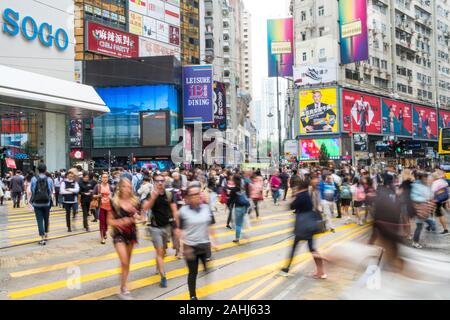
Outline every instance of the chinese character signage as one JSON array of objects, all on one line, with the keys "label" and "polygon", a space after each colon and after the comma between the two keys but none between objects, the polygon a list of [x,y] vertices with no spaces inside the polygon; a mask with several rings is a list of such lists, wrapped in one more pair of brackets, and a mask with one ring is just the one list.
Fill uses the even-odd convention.
[{"label": "chinese character signage", "polygon": [[333,82],[337,81],[337,70],[338,68],[336,59],[331,59],[324,63],[304,65],[300,65],[299,67],[294,67],[294,81],[297,86],[310,85],[314,85]]},{"label": "chinese character signage", "polygon": [[382,130],[380,97],[374,96],[347,90],[343,90],[342,93],[343,127],[343,131],[357,133],[359,132],[364,133],[369,133],[380,134]]},{"label": "chinese character signage", "polygon": [[211,65],[202,65],[200,66],[187,66],[183,67],[183,89],[184,123],[193,123],[197,122],[204,123],[214,123],[214,113],[213,90],[213,71]]},{"label": "chinese character signage", "polygon": [[300,91],[299,103],[300,111],[300,134],[332,133],[338,133],[338,121],[337,96],[337,92],[336,88],[323,88],[325,89],[311,90],[306,90]]},{"label": "chinese character signage", "polygon": [[383,98],[382,101],[383,132],[385,134],[401,136],[412,136],[412,106],[409,104],[393,100]]},{"label": "chinese character signage", "polygon": [[341,45],[341,64],[348,64],[368,59],[369,52],[368,47],[367,13],[367,0],[339,0],[340,41]]},{"label": "chinese character signage", "polygon": [[438,136],[437,123],[437,114],[435,108],[430,108],[414,105],[413,110],[413,125],[414,129],[413,134],[414,139],[437,140]]},{"label": "chinese character signage", "polygon": [[210,129],[212,128],[222,130],[226,130],[227,125],[226,122],[226,92],[225,83],[215,82],[213,84],[214,106],[214,124],[210,124],[204,125],[204,129]]},{"label": "chinese character signage", "polygon": [[179,59],[181,58],[180,47],[166,44],[156,41],[152,41],[149,39],[140,36],[139,41],[139,57],[162,56],[174,56]]},{"label": "chinese character signage", "polygon": [[[267,20],[268,48],[268,63],[269,77],[275,77],[280,76],[285,77],[289,77],[293,76],[293,69],[294,53],[292,49],[293,47],[293,18],[288,18],[284,19]],[[288,41],[290,44],[291,52],[287,52],[288,47]],[[278,75],[276,74],[278,69]]]},{"label": "chinese character signage", "polygon": [[142,35],[143,27],[143,16],[137,13],[130,11],[129,14],[129,30],[130,32],[138,35]]},{"label": "chinese character signage", "polygon": [[87,25],[87,51],[89,51],[120,58],[133,58],[139,56],[139,37],[136,35],[128,33],[111,28],[95,23],[89,21]]}]

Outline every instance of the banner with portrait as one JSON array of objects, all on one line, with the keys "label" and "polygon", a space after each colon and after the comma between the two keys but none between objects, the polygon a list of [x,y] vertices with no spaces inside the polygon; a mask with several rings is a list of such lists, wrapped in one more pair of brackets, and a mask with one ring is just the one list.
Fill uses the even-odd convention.
[{"label": "banner with portrait", "polygon": [[442,111],[442,109],[439,113],[439,119],[438,128],[450,128],[450,111]]},{"label": "banner with portrait", "polygon": [[323,89],[311,90],[304,90],[300,91],[299,96],[300,122],[300,134],[335,133],[339,131],[338,119],[337,96],[337,88],[321,88]]},{"label": "banner with portrait", "polygon": [[412,106],[409,104],[393,100],[383,98],[382,101],[383,128],[383,133],[386,134],[400,136],[405,136],[412,137]]},{"label": "banner with portrait", "polygon": [[343,90],[342,94],[343,114],[343,131],[349,132],[381,134],[381,109],[380,98],[378,97],[348,90]]},{"label": "banner with portrait", "polygon": [[413,124],[414,130],[413,135],[414,139],[438,140],[437,119],[437,113],[434,108],[424,107],[414,105],[413,110]]}]

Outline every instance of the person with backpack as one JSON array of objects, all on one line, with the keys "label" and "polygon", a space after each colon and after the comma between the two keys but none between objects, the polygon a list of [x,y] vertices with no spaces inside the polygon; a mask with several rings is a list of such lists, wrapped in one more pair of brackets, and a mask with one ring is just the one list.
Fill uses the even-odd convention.
[{"label": "person with backpack", "polygon": [[449,192],[448,190],[449,186],[447,181],[443,178],[444,174],[440,171],[435,171],[432,176],[433,178],[433,182],[431,186],[432,191],[434,195],[434,200],[436,204],[435,216],[437,217],[444,230],[440,234],[445,235],[449,233],[448,228],[445,217],[445,213],[442,212],[446,209],[446,204],[449,199]]},{"label": "person with backpack", "polygon": [[109,177],[107,173],[103,173],[101,177],[101,183],[97,184],[93,191],[93,198],[100,201],[99,209],[99,213],[98,217],[100,224],[99,228],[101,240],[101,244],[106,244],[107,234],[107,214],[111,209],[111,205],[110,200],[112,197],[114,192],[113,188],[109,183]]},{"label": "person with backpack", "polygon": [[340,188],[341,213],[345,219],[345,224],[349,224],[352,220],[350,212],[349,212],[352,200],[352,193],[351,188],[350,179],[347,175],[345,178],[344,176],[343,182]]},{"label": "person with backpack", "polygon": [[208,177],[207,182],[207,186],[209,198],[209,204],[212,211],[214,211],[213,210],[217,212],[216,204],[219,188],[217,176],[215,170],[211,170]]},{"label": "person with backpack", "polygon": [[[261,176],[256,174],[255,173],[252,177],[252,182],[250,185],[250,197],[254,205],[256,214],[256,217],[259,218],[259,210],[258,206],[259,202],[264,201],[263,190],[263,180]],[[251,209],[249,213],[250,215],[251,211]]]},{"label": "person with backpack", "polygon": [[414,177],[410,169],[405,169],[401,175],[401,180],[402,180],[397,192],[398,196],[399,203],[403,228],[403,237],[409,240],[413,239],[411,231],[411,219],[416,216],[411,196],[412,185],[414,181]]},{"label": "person with backpack", "polygon": [[279,206],[279,203],[277,202],[280,197],[280,189],[282,181],[281,180],[279,177],[279,172],[277,171],[276,170],[272,176],[271,175],[270,181],[270,185],[272,193],[272,196],[274,203],[275,206]]},{"label": "person with backpack", "polygon": [[319,187],[321,195],[321,203],[323,210],[323,212],[326,217],[327,227],[331,232],[335,233],[334,225],[332,221],[334,217],[334,213],[338,194],[338,190],[332,176],[328,174],[324,177],[324,181],[321,181]]},{"label": "person with backpack", "polygon": [[[75,179],[74,172],[70,171],[66,174],[66,179],[62,183],[60,192],[63,198],[63,205],[65,209],[66,213],[66,223],[68,230],[68,232],[72,232],[70,214],[75,205],[78,201],[79,185]],[[73,220],[75,220],[75,211],[73,215]]]},{"label": "person with backpack", "polygon": [[53,187],[53,182],[51,178],[47,177],[46,173],[47,171],[46,165],[41,162],[38,166],[38,176],[31,179],[31,196],[30,203],[34,209],[39,232],[39,236],[42,238],[38,245],[46,245],[48,240],[49,224],[49,220],[51,204],[51,200]]},{"label": "person with backpack", "polygon": [[[149,228],[152,240],[156,253],[156,265],[161,278],[160,283],[160,287],[165,288],[167,287],[167,279],[164,264],[164,258],[168,246],[167,246],[172,234],[172,229],[176,229],[179,229],[179,222],[177,206],[172,192],[166,190],[165,185],[166,181],[163,175],[159,174],[156,174],[153,179],[155,184],[154,188],[147,200],[143,203],[142,208],[144,211],[152,210]],[[179,232],[175,230],[174,235]]]},{"label": "person with backpack", "polygon": [[242,186],[243,182],[239,175],[234,175],[233,179],[235,187],[235,198],[234,202],[235,210],[234,208],[235,216],[235,232],[236,236],[232,243],[239,244],[240,240],[242,227],[244,222],[244,217],[247,212],[249,207],[250,207],[250,203],[247,196],[245,191]]},{"label": "person with backpack", "polygon": [[435,209],[434,196],[430,186],[428,184],[428,173],[419,172],[415,175],[417,176],[416,181],[412,184],[411,199],[414,204],[416,215],[416,229],[414,233],[412,246],[417,249],[424,248],[419,242],[424,223],[428,224],[427,231],[435,231],[436,227],[434,221],[430,217],[432,213]]},{"label": "person with backpack", "polygon": [[144,176],[142,170],[138,171],[140,172],[135,172],[132,177],[132,181],[133,189],[134,193],[138,193],[138,191],[140,188],[143,182]]},{"label": "person with backpack", "polygon": [[226,185],[224,189],[226,193],[226,205],[228,209],[228,214],[226,228],[230,229],[231,231],[232,227],[230,225],[232,221],[232,217],[235,206],[237,192],[241,191],[240,190],[240,184],[238,187],[235,183],[234,177],[230,174],[227,178]]}]

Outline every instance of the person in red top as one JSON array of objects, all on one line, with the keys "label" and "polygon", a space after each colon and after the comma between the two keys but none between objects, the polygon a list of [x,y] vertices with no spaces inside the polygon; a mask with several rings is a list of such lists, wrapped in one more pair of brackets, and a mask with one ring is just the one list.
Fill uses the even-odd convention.
[{"label": "person in red top", "polygon": [[101,180],[101,183],[96,185],[93,192],[94,195],[93,198],[100,199],[99,219],[100,223],[100,229],[101,243],[104,244],[106,243],[107,235],[107,212],[111,211],[110,199],[113,193],[113,189],[109,183],[109,178],[107,173],[103,173]]},{"label": "person in red top", "polygon": [[270,179],[270,184],[272,193],[272,197],[275,205],[278,206],[279,204],[277,201],[280,196],[280,192],[281,180],[279,177],[279,173],[277,170],[272,177]]}]

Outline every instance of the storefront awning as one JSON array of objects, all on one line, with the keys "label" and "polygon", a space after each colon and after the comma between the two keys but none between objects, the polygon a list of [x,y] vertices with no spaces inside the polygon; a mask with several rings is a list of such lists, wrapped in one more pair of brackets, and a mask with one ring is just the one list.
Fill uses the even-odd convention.
[{"label": "storefront awning", "polygon": [[0,65],[0,111],[3,106],[39,110],[43,111],[68,114],[71,118],[79,118],[94,117],[111,111],[108,108],[93,87],[51,77]]}]

